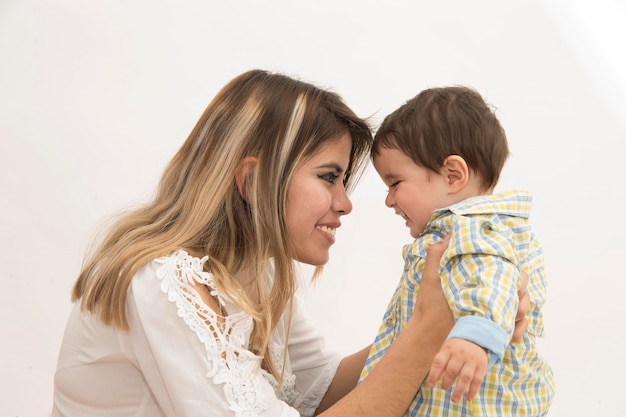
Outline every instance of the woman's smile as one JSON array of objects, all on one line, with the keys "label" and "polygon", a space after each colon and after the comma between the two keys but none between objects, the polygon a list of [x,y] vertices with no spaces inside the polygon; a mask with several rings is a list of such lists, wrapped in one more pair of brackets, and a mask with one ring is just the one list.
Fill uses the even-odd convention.
[{"label": "woman's smile", "polygon": [[305,263],[316,266],[324,265],[328,260],[330,246],[335,243],[336,229],[341,226],[340,217],[350,213],[352,209],[352,204],[347,195],[343,182],[349,162],[352,141],[349,134],[345,133],[337,139],[329,142],[321,147],[319,151],[304,162],[295,171],[288,191],[286,211],[286,219],[290,237],[294,245],[296,260]]}]

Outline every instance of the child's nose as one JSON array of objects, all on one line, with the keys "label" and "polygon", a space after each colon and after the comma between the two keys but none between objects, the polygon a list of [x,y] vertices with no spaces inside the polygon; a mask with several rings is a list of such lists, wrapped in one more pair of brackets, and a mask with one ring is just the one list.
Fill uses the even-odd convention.
[{"label": "child's nose", "polygon": [[391,192],[389,192],[386,197],[385,200],[385,204],[386,206],[391,208],[394,206],[395,202]]}]

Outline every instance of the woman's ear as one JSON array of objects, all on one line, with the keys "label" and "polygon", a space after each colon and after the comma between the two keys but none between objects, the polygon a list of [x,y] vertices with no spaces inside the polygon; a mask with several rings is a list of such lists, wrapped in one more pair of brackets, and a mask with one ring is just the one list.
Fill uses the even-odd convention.
[{"label": "woman's ear", "polygon": [[449,155],[444,161],[441,169],[441,173],[444,177],[450,193],[455,193],[463,189],[469,181],[469,169],[465,160],[460,155]]},{"label": "woman's ear", "polygon": [[235,175],[235,181],[240,194],[244,200],[248,201],[247,200],[246,180],[257,162],[257,158],[253,157],[245,157],[238,165]]}]

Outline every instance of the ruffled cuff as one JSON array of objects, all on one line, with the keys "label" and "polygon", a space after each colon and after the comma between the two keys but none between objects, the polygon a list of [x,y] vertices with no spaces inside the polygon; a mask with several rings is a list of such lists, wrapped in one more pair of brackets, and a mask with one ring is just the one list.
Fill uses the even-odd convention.
[{"label": "ruffled cuff", "polygon": [[308,391],[301,396],[296,402],[294,406],[300,413],[302,417],[312,417],[319,406],[322,399],[326,393],[337,371],[339,364],[343,358],[340,354],[335,354],[328,362],[325,368],[313,383]]}]

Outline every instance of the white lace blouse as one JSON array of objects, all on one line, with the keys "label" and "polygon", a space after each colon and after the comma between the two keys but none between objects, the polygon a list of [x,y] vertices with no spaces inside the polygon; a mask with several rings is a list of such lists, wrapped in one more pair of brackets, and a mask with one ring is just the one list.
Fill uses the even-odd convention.
[{"label": "white lace blouse", "polygon": [[[283,384],[278,393],[276,380],[260,367],[260,358],[247,349],[252,325],[251,318],[214,292],[227,313],[224,328],[219,328],[216,315],[189,284],[193,281],[214,288],[211,274],[203,271],[202,265],[207,260],[193,257],[181,250],[170,256],[157,259],[141,269],[133,279],[127,297],[127,312],[130,330],[125,332],[103,324],[94,316],[75,306],[70,316],[61,348],[55,377],[53,417],[116,416],[152,417],[165,416],[226,416],[249,417],[312,416],[333,378],[340,359],[339,355],[325,349],[323,339],[307,319],[297,298],[294,305]],[[274,332],[271,353],[277,363],[281,365],[287,320],[285,314]]]}]

